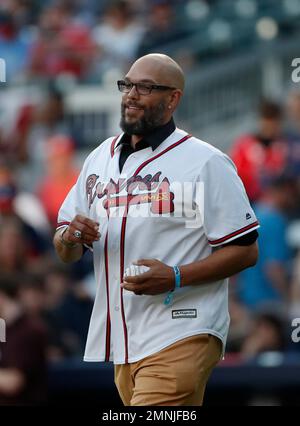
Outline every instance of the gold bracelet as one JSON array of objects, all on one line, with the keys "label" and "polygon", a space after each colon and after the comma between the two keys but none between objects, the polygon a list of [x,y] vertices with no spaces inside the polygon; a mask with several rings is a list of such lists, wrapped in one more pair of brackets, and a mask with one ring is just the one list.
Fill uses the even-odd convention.
[{"label": "gold bracelet", "polygon": [[69,248],[73,248],[79,245],[79,243],[68,242],[63,239],[63,236],[67,229],[68,229],[68,225],[60,234],[60,242],[65,246]]}]

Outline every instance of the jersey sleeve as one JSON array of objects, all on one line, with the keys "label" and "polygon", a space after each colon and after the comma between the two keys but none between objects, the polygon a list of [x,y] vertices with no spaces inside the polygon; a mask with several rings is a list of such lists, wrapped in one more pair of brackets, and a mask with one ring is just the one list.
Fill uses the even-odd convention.
[{"label": "jersey sleeve", "polygon": [[245,189],[241,180],[238,175],[234,164],[227,155],[220,153],[212,155],[210,159],[205,164],[200,175],[199,179],[203,189],[203,198],[201,205],[203,224],[204,230],[209,243],[212,247],[216,247],[232,241],[258,228],[259,224],[254,212],[250,205]]}]

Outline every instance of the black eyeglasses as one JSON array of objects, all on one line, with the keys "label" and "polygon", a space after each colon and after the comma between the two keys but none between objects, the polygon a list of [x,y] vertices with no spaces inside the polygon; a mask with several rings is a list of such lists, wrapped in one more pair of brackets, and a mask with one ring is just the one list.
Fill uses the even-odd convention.
[{"label": "black eyeglasses", "polygon": [[174,90],[177,88],[161,85],[157,85],[146,83],[134,83],[123,80],[118,80],[117,83],[119,91],[123,93],[129,93],[133,87],[134,85],[139,95],[149,95],[152,91],[153,90]]}]

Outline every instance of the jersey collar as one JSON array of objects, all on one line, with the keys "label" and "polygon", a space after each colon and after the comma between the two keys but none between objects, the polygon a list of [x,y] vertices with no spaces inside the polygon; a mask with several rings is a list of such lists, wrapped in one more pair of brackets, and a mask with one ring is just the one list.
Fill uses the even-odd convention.
[{"label": "jersey collar", "polygon": [[[168,137],[175,131],[176,127],[172,117],[171,120],[167,123],[154,129],[152,132],[143,137],[143,139],[139,141],[136,145],[135,151],[143,149],[147,147],[151,147],[153,151]],[[121,145],[130,145],[131,140],[131,136],[125,132],[115,147],[116,148]]]}]

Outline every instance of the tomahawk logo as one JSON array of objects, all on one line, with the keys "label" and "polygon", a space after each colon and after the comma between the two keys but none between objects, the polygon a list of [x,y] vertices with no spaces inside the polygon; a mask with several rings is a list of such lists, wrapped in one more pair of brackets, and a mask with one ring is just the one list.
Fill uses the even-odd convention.
[{"label": "tomahawk logo", "polygon": [[2,58],[0,58],[0,83],[5,83],[6,81],[6,64],[4,59]]},{"label": "tomahawk logo", "polygon": [[0,342],[6,342],[6,324],[4,320],[0,318]]}]

